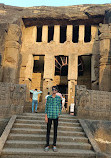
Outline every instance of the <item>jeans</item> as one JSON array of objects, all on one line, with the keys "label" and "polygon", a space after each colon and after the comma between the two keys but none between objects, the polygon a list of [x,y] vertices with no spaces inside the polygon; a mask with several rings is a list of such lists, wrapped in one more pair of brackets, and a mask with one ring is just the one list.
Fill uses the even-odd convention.
[{"label": "jeans", "polygon": [[47,128],[46,141],[46,146],[49,146],[50,133],[52,121],[53,120],[54,126],[54,135],[53,142],[53,146],[56,146],[57,134],[58,121],[58,117],[57,119],[51,119],[48,118]]},{"label": "jeans", "polygon": [[38,101],[39,100],[32,100],[32,112],[34,112],[34,104],[35,106],[35,111],[37,111]]}]

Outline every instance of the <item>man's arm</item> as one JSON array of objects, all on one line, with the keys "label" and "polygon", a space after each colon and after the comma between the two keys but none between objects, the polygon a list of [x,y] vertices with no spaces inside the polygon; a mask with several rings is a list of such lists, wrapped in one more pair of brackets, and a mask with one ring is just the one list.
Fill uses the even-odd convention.
[{"label": "man's arm", "polygon": [[47,101],[46,100],[45,111],[45,122],[48,123],[47,111],[48,109],[47,105]]},{"label": "man's arm", "polygon": [[61,110],[62,106],[61,101],[61,97],[59,100],[59,116],[61,114]]},{"label": "man's arm", "polygon": [[35,92],[33,91],[35,90],[30,90],[31,93]]},{"label": "man's arm", "polygon": [[38,92],[37,90],[38,94],[42,93],[42,91],[38,90]]},{"label": "man's arm", "polygon": [[60,96],[62,101],[62,94]]},{"label": "man's arm", "polygon": [[46,113],[45,116],[45,122],[48,123],[48,118]]}]

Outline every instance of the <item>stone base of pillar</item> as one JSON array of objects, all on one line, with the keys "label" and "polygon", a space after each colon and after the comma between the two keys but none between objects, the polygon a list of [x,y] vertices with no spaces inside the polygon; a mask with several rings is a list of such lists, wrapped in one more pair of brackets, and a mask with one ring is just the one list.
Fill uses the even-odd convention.
[{"label": "stone base of pillar", "polygon": [[68,104],[67,109],[69,112],[69,106],[72,104],[74,104],[75,94],[75,85],[77,85],[77,81],[75,80],[69,80],[68,83]]},{"label": "stone base of pillar", "polygon": [[42,101],[41,110],[40,108],[41,111],[45,110],[45,97],[49,91],[51,93],[52,92],[53,80],[51,79],[44,79],[43,84],[43,88]]}]

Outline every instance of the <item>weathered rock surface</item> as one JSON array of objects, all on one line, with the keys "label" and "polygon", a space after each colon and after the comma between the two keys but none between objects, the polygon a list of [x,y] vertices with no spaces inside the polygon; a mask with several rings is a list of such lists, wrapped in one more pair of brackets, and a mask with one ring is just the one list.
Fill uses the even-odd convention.
[{"label": "weathered rock surface", "polygon": [[94,137],[98,144],[100,148],[104,153],[105,150],[105,152],[110,154],[111,156],[111,131],[110,133],[111,129],[111,121],[105,120],[107,121],[95,120],[85,120],[86,124],[87,124],[91,131],[94,136]]},{"label": "weathered rock surface", "polygon": [[33,19],[29,22],[25,21],[27,25],[34,25],[37,17],[37,19],[39,19],[50,20],[61,20],[63,19],[70,23],[72,21],[79,20],[83,20],[94,19],[94,21],[92,22],[98,23],[102,21],[104,17],[105,11],[111,9],[111,4],[96,5],[94,4],[76,5],[72,6],[60,7],[50,7],[46,6],[30,7],[27,8],[23,7],[15,7],[2,4],[0,4],[0,19],[1,23],[16,23],[19,19],[24,18],[29,18]]}]

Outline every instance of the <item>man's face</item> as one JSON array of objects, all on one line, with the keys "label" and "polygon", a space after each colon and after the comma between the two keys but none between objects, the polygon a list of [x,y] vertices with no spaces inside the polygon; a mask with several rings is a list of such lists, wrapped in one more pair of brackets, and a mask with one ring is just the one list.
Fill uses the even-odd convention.
[{"label": "man's face", "polygon": [[52,91],[53,94],[56,94],[57,93],[57,89],[55,88],[53,88]]}]

